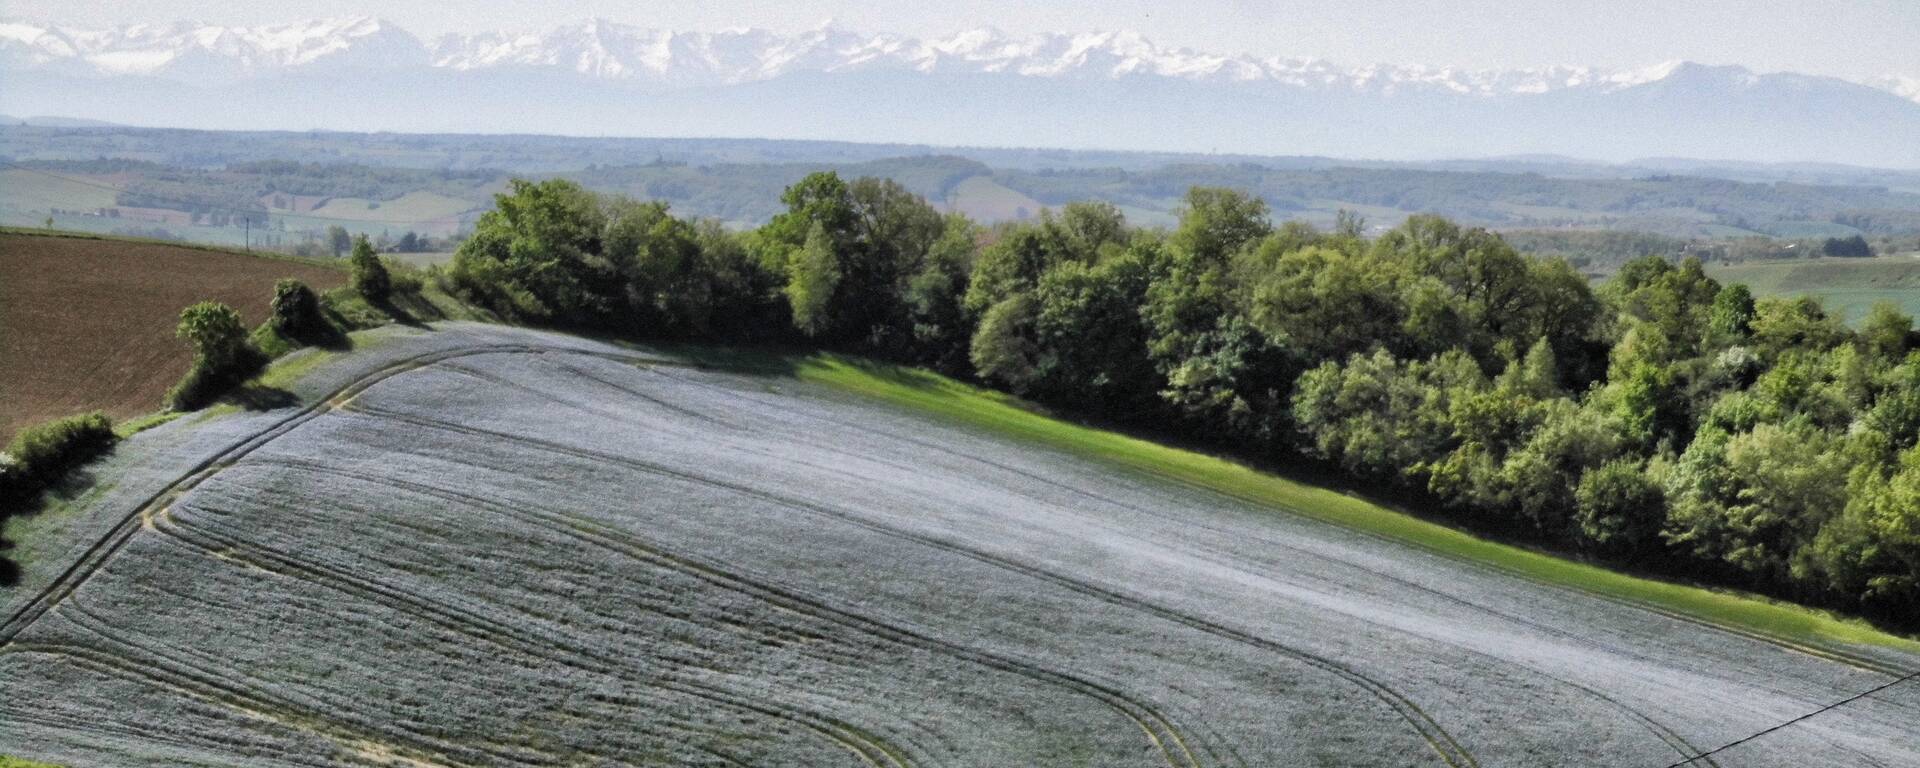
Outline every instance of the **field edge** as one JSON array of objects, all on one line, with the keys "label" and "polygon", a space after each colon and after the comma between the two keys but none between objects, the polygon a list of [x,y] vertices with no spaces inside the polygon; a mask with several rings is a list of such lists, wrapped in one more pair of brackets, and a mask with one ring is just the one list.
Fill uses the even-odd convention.
[{"label": "field edge", "polygon": [[1051,417],[1011,395],[971,385],[929,371],[831,354],[800,356],[794,369],[799,379],[945,419],[1003,436],[1039,444],[1150,476],[1220,494],[1257,506],[1324,522],[1548,585],[1571,589],[1667,615],[1749,635],[1818,656],[1861,666],[1865,660],[1846,658],[1843,646],[1870,646],[1920,654],[1920,640],[1882,630],[1858,619],[1748,593],[1703,587],[1631,575],[1508,544],[1493,541],[1356,496],[1263,472],[1235,461]]}]

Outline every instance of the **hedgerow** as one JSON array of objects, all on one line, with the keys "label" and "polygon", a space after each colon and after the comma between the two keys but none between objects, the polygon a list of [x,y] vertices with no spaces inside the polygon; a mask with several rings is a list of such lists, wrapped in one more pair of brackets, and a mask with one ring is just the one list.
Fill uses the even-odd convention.
[{"label": "hedgerow", "polygon": [[0,458],[0,518],[42,490],[57,483],[75,468],[111,450],[118,440],[110,419],[99,411],[59,419],[27,428],[16,435]]}]

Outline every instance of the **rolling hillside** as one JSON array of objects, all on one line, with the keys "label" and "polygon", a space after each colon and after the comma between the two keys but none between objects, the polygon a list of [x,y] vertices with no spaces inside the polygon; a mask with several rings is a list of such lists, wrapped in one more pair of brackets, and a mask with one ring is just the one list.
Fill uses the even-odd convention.
[{"label": "rolling hillside", "polygon": [[[424,765],[587,764],[786,765],[1091,765],[1724,766],[1909,765],[1920,761],[1911,729],[1920,689],[1901,685],[1769,731],[1920,667],[1915,645],[1805,612],[1672,587],[1555,584],[1538,554],[1446,539],[1451,533],[1351,498],[1295,486],[1214,460],[1064,424],[930,375],[830,359],[633,348],[485,325],[364,334],[352,356],[301,352],[273,372],[304,405],[167,424],[134,437],[100,468],[95,492],[28,521],[33,552],[0,631],[0,752],[72,764]],[[1685,603],[1719,606],[1713,616],[1681,614]]]}]

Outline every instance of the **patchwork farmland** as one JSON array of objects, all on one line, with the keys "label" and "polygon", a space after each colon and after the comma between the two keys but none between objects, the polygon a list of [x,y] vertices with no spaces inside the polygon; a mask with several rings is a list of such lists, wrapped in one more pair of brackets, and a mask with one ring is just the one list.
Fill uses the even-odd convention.
[{"label": "patchwork farmland", "polygon": [[395,329],[291,383],[305,405],[169,423],[134,436],[97,469],[99,492],[60,511],[63,533],[0,600],[0,752],[75,765],[1034,765],[1775,766],[1920,764],[1920,689],[1899,685],[1746,740],[1920,667],[1909,646],[1802,645],[1519,577],[1513,573],[897,407],[770,366],[718,368],[679,354],[497,327],[445,323],[432,333]]}]

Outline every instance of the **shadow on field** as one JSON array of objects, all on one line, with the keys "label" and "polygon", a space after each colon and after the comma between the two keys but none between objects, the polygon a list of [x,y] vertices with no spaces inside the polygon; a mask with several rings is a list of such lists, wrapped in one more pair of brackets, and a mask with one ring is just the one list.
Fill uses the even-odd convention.
[{"label": "shadow on field", "polygon": [[10,555],[16,544],[5,536],[7,520],[34,516],[45,512],[58,501],[74,499],[93,487],[96,479],[94,472],[83,467],[71,470],[53,485],[23,497],[8,496],[0,499],[0,588],[10,588],[18,584],[22,575],[21,565]]},{"label": "shadow on field", "polygon": [[696,343],[677,341],[652,341],[641,343],[620,336],[569,331],[578,335],[607,342],[626,349],[638,352],[653,351],[686,361],[699,368],[733,374],[761,377],[794,377],[798,371],[797,361],[806,354],[790,348],[775,346],[718,346],[706,343]]},{"label": "shadow on field", "polygon": [[351,338],[344,330],[347,321],[338,313],[328,309],[323,309],[328,321],[317,328],[309,329],[305,332],[291,335],[291,340],[298,342],[301,346],[315,347],[337,352],[350,350],[352,346]]},{"label": "shadow on field", "polygon": [[389,316],[394,323],[416,329],[427,329],[427,321],[445,319],[445,314],[418,292],[396,293],[382,300],[368,300],[369,305]]},{"label": "shadow on field", "polygon": [[255,411],[272,410],[299,404],[299,397],[294,393],[284,389],[256,384],[247,384],[236,389],[226,395],[223,399],[236,404],[248,410]]}]

